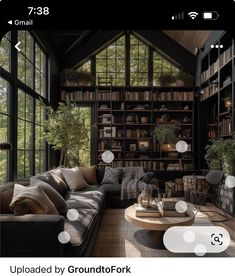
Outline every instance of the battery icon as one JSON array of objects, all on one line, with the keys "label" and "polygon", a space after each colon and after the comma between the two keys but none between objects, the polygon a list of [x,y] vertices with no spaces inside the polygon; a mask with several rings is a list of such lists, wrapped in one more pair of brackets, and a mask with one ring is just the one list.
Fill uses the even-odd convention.
[{"label": "battery icon", "polygon": [[207,12],[203,12],[203,19],[206,20],[217,20],[219,16],[218,12],[216,11],[205,11]]}]

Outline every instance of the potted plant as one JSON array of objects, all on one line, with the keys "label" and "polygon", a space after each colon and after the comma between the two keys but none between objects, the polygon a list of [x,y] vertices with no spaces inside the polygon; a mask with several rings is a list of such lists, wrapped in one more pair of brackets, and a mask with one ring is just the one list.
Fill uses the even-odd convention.
[{"label": "potted plant", "polygon": [[220,139],[214,139],[212,140],[211,140],[209,145],[207,145],[205,158],[207,162],[208,166],[210,170],[223,170],[224,174],[227,175],[234,175],[235,173],[235,154],[234,156],[235,148],[235,140],[233,139],[228,139],[224,140]]},{"label": "potted plant", "polygon": [[46,107],[48,119],[44,121],[45,133],[44,133],[46,141],[51,145],[54,150],[60,150],[60,161],[59,165],[62,166],[62,165],[66,167],[70,165],[69,162],[69,158],[74,161],[74,157],[76,157],[79,166],[79,150],[86,146],[86,143],[88,139],[88,131],[85,125],[85,116],[79,112],[79,108],[74,104],[70,102],[66,101],[66,103],[59,103],[58,109],[54,110],[50,107]]},{"label": "potted plant", "polygon": [[90,72],[85,71],[81,71],[70,69],[66,69],[61,73],[60,77],[62,85],[67,86],[87,86],[92,84],[94,80],[94,78],[91,74]]},{"label": "potted plant", "polygon": [[160,86],[171,86],[169,85],[175,82],[175,77],[170,73],[163,73],[159,78]]},{"label": "potted plant", "polygon": [[168,124],[160,124],[162,125],[158,125],[154,128],[154,132],[153,133],[157,141],[159,142],[160,146],[160,156],[163,151],[168,151],[173,147],[172,144],[175,144],[177,140],[177,137],[176,132],[179,128],[177,126]]},{"label": "potted plant", "polygon": [[181,70],[176,74],[175,78],[176,80],[176,86],[192,86],[193,84],[194,79],[193,76],[188,73],[185,72]]}]

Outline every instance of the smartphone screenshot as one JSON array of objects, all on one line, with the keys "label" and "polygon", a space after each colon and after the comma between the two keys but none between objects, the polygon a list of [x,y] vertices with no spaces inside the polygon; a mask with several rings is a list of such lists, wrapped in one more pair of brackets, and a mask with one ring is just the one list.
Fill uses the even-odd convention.
[{"label": "smartphone screenshot", "polygon": [[50,1],[15,1],[0,0],[0,267],[1,275],[106,275],[131,275],[138,276],[144,273],[154,273],[183,275],[205,273],[222,274],[226,268],[232,271],[235,254],[235,53],[234,19],[235,1],[229,1],[224,8],[208,4],[201,8],[191,3],[192,8],[164,7],[156,9],[147,2],[133,7],[109,3],[105,5],[91,2],[83,5],[70,1],[54,4]]}]

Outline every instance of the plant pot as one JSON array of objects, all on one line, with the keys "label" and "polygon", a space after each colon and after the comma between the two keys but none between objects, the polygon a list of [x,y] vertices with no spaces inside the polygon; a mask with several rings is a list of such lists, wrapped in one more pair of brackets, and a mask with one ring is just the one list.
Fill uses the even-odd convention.
[{"label": "plant pot", "polygon": [[176,80],[176,86],[185,86],[185,82],[183,80],[177,79]]}]

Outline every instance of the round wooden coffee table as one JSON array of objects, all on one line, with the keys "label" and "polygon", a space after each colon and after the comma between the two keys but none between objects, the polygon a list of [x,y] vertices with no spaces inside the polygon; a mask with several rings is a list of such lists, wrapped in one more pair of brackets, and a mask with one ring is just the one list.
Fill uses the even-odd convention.
[{"label": "round wooden coffee table", "polygon": [[163,243],[163,235],[167,229],[173,226],[191,226],[194,222],[194,215],[192,205],[188,204],[188,208],[186,214],[188,215],[184,217],[159,217],[155,218],[147,217],[136,217],[136,212],[134,204],[126,209],[125,210],[125,220],[139,227],[144,228],[134,233],[134,236],[137,241],[145,246],[152,248],[160,249],[164,248]]}]

